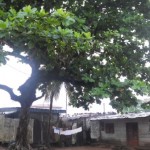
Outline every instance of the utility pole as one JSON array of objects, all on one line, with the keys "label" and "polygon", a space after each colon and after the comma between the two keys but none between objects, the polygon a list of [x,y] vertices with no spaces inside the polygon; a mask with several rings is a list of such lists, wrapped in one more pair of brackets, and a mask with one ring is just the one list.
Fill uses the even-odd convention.
[{"label": "utility pole", "polygon": [[105,116],[105,103],[103,103],[103,113]]},{"label": "utility pole", "polygon": [[67,91],[66,93],[66,115],[67,113],[68,102],[67,95]]}]

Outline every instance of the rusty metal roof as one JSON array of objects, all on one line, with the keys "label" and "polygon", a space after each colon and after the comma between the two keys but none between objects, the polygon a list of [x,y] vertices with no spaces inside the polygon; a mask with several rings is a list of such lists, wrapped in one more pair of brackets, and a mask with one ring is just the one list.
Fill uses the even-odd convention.
[{"label": "rusty metal roof", "polygon": [[[82,118],[92,118],[102,116],[104,116],[104,113],[98,113],[100,112],[96,113],[76,113],[72,115],[64,114],[61,116],[62,118],[70,120],[74,120]],[[107,112],[107,116],[108,114],[111,115],[109,114],[113,115],[111,114],[117,114],[114,112]]]},{"label": "rusty metal roof", "polygon": [[[12,113],[19,111],[18,112],[22,109],[19,107],[3,107],[5,108],[0,108],[0,113],[5,113],[3,114],[7,113],[5,114]],[[49,109],[41,108],[30,108],[30,112],[43,113],[49,113]],[[66,111],[67,110],[60,109],[56,108],[58,109],[53,108],[52,111],[52,113],[65,113]]]},{"label": "rusty metal roof", "polygon": [[150,116],[150,112],[142,112],[140,113],[133,113],[123,114],[109,115],[105,115],[101,116],[93,117],[90,119],[91,121],[94,120],[107,120],[122,119],[131,119],[140,118],[149,117]]}]

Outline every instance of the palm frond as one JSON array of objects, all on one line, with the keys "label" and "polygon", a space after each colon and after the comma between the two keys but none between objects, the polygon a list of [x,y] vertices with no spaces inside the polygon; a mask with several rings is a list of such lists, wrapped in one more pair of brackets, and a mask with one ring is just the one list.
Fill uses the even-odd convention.
[{"label": "palm frond", "polygon": [[56,100],[58,98],[60,91],[60,90],[62,86],[62,82],[58,81],[52,81],[54,82],[50,82],[47,87],[45,96],[45,100],[48,101],[49,101],[52,94],[53,94],[53,96]]},{"label": "palm frond", "polygon": [[66,90],[66,93],[69,99],[71,100],[73,95],[71,90],[72,86],[70,84],[66,83],[64,83],[64,86]]}]

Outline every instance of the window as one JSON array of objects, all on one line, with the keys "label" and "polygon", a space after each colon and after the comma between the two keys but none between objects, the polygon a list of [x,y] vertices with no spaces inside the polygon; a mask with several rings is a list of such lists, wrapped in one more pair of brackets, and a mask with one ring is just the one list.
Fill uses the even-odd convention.
[{"label": "window", "polygon": [[106,123],[105,126],[105,132],[111,134],[115,133],[114,132],[114,124],[112,123]]}]

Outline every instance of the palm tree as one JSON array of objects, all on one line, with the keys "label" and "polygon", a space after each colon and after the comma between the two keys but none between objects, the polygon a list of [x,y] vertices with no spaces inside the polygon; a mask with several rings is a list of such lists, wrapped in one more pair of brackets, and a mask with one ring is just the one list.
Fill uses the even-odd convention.
[{"label": "palm tree", "polygon": [[52,109],[54,98],[57,99],[59,95],[61,87],[62,87],[62,82],[58,81],[52,81],[54,82],[50,82],[47,87],[46,91],[45,100],[49,100],[50,102],[49,111],[49,115],[48,128],[49,132],[48,133],[48,137],[47,135],[48,139],[47,145],[48,144],[47,146],[50,147],[50,141],[49,143],[51,132],[50,133],[51,129],[51,123],[52,113]]},{"label": "palm tree", "polygon": [[[54,81],[50,82],[47,86],[46,90],[45,99],[46,100],[50,102],[49,111],[49,115],[48,128],[49,126],[48,130],[49,130],[48,134],[47,138],[48,136],[48,141],[47,146],[50,147],[50,141],[49,143],[51,132],[50,132],[51,130],[51,124],[52,112],[52,108],[54,99],[57,99],[59,97],[60,91],[63,85],[64,85],[66,92],[67,96],[66,94],[66,97],[69,97],[70,101],[71,100],[73,96],[72,93],[73,95],[72,90],[72,85],[68,83],[66,83],[59,81]],[[67,104],[67,99],[66,101],[66,106]]]}]

